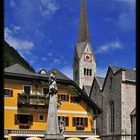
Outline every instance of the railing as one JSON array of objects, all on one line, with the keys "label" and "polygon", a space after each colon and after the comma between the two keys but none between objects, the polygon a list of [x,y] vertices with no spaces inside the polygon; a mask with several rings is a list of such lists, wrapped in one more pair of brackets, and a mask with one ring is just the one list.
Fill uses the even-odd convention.
[{"label": "railing", "polygon": [[40,95],[25,95],[25,93],[21,94],[18,94],[18,107],[25,106],[33,106],[40,107],[38,106],[42,107],[40,106],[44,107],[47,107],[48,105],[48,100],[44,97],[46,96]]}]

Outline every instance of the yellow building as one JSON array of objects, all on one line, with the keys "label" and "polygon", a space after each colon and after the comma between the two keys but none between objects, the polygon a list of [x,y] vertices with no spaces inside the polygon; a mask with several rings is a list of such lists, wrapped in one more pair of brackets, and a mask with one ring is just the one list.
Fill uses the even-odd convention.
[{"label": "yellow building", "polygon": [[[4,69],[4,134],[5,140],[23,140],[31,136],[36,136],[42,138],[44,135],[46,130],[47,116],[48,107],[49,99],[46,99],[46,95],[48,92],[48,79],[49,75],[53,70],[46,73],[45,74],[45,70],[41,70],[39,74],[30,72],[18,64],[16,64]],[[94,123],[93,125],[95,115],[99,115],[102,111],[75,83],[75,82],[57,70],[54,71],[57,71],[56,78],[57,85],[58,87],[57,100],[61,100],[61,105],[58,109],[58,119],[62,118],[66,125],[66,130],[64,134],[64,138],[74,137],[78,137],[82,139],[89,137],[97,137],[94,133]]]}]

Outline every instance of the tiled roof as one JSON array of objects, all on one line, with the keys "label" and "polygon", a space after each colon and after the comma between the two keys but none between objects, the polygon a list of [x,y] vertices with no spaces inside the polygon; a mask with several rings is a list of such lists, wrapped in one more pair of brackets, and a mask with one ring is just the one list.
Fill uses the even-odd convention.
[{"label": "tiled roof", "polygon": [[40,74],[34,73],[29,71],[19,64],[17,64],[19,63],[15,64],[4,69],[4,72],[12,73],[17,74],[27,75],[34,76],[40,76]]},{"label": "tiled roof", "polygon": [[14,65],[13,65],[4,69],[4,72],[12,73],[17,74],[26,75],[33,76],[46,77],[50,77],[48,76],[52,73],[50,72],[56,71],[57,72],[56,77],[56,79],[67,80],[72,80],[65,75],[56,69],[53,69],[48,72],[45,74],[34,73],[27,70],[22,66],[20,64],[16,64]]},{"label": "tiled roof", "polygon": [[136,81],[136,71],[135,70],[127,69],[126,68],[126,73],[125,77],[126,75],[125,79],[129,80],[133,80]]},{"label": "tiled roof", "polygon": [[48,73],[47,71],[47,75],[49,75],[53,72],[56,71],[56,79],[68,80],[72,80],[69,78],[61,72],[60,71],[56,69],[54,69],[50,70]]},{"label": "tiled roof", "polygon": [[125,70],[125,79],[127,80],[131,80],[136,81],[136,70],[134,69],[123,68],[123,67],[110,66],[111,70],[112,68],[113,73],[116,73],[117,71],[122,69]]},{"label": "tiled roof", "polygon": [[77,43],[76,46],[76,51],[79,59],[80,59],[82,55],[87,44],[88,43],[89,45],[89,47],[93,55],[94,59],[95,59],[92,47],[91,48],[91,43],[88,42],[79,42],[81,43]]},{"label": "tiled roof", "polygon": [[105,78],[96,76],[97,77],[95,77],[97,81],[100,88],[102,89]]},{"label": "tiled roof", "polygon": [[86,93],[89,97],[91,86],[85,85],[84,84],[83,89]]},{"label": "tiled roof", "polygon": [[113,73],[115,73],[120,69],[122,68],[120,67],[110,65],[111,70],[112,68]]}]

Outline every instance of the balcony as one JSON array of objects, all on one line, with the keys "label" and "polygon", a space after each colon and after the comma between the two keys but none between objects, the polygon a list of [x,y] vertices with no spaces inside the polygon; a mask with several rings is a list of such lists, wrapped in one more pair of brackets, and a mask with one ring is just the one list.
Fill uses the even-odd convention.
[{"label": "balcony", "polygon": [[18,94],[18,106],[19,108],[23,107],[27,107],[42,108],[47,108],[48,106],[48,98],[47,100],[45,96],[40,94],[41,95],[30,94],[30,95],[23,93],[22,94]]}]

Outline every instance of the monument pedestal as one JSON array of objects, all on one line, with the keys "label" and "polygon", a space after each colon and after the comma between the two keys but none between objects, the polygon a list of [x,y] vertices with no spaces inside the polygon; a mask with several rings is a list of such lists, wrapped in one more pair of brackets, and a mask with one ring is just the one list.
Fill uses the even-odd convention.
[{"label": "monument pedestal", "polygon": [[44,139],[45,140],[64,140],[65,139],[63,135],[59,134],[45,134]]}]

